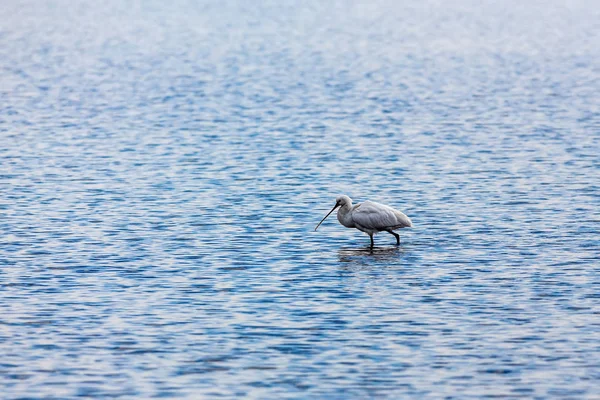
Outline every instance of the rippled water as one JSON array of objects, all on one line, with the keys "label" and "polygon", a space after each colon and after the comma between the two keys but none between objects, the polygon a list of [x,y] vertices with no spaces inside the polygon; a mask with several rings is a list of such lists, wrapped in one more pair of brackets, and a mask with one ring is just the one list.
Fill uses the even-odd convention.
[{"label": "rippled water", "polygon": [[[600,398],[600,100],[600,10],[595,1],[563,2],[388,1],[364,2],[164,2],[8,1],[0,9],[0,229],[0,389],[3,398],[214,398],[218,397],[285,398]],[[368,251],[368,235],[341,227],[332,215],[317,232],[312,231],[340,193],[393,205],[411,217],[415,228],[400,231],[402,243],[396,248],[392,235],[377,235],[375,251]]]}]

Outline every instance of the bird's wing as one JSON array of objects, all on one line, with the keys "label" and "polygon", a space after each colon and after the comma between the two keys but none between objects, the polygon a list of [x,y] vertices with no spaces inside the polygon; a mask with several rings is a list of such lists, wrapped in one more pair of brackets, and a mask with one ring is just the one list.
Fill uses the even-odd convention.
[{"label": "bird's wing", "polygon": [[403,213],[388,206],[374,202],[366,201],[353,207],[352,216],[354,223],[368,229],[379,230],[395,229],[412,226],[411,220]]}]

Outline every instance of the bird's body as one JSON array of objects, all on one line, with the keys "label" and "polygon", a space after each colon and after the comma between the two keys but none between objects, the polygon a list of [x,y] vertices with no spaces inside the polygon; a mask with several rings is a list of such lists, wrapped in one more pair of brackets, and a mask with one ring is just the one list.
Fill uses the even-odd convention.
[{"label": "bird's body", "polygon": [[317,226],[315,230],[336,208],[340,207],[337,216],[339,222],[344,226],[348,228],[355,228],[368,234],[371,240],[371,248],[374,246],[373,235],[378,232],[385,231],[395,236],[398,245],[400,236],[392,231],[399,229],[413,226],[410,218],[403,213],[386,205],[370,201],[367,201],[353,205],[351,199],[347,196],[343,195],[336,198],[336,204],[334,207]]}]

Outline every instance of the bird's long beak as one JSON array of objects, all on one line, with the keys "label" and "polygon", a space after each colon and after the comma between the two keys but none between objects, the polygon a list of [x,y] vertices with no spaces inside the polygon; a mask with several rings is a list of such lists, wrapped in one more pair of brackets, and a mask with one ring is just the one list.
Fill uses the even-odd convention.
[{"label": "bird's long beak", "polygon": [[336,204],[331,210],[319,223],[315,228],[315,232],[316,231],[323,221],[340,205],[338,204]]}]

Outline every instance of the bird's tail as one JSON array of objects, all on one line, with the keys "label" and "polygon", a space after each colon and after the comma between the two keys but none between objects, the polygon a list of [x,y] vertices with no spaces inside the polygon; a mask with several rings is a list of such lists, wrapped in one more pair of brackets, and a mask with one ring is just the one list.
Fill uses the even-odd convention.
[{"label": "bird's tail", "polygon": [[396,212],[396,216],[400,225],[403,227],[413,227],[412,221],[411,220],[408,216],[403,213],[399,211],[395,210]]}]

